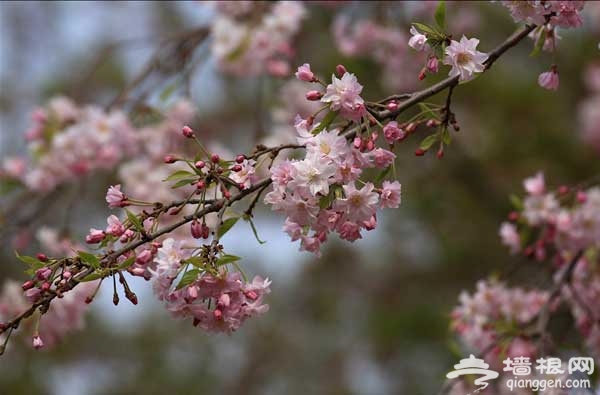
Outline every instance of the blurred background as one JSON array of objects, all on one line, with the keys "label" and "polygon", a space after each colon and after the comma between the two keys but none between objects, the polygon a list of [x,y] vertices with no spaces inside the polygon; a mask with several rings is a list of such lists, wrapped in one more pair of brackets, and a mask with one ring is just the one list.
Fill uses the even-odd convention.
[{"label": "blurred background", "polygon": [[[546,271],[535,264],[509,255],[499,242],[498,226],[510,210],[509,194],[522,192],[521,179],[543,170],[549,185],[574,184],[600,174],[599,146],[582,138],[581,105],[592,95],[585,81],[586,70],[600,59],[600,16],[592,3],[583,29],[562,31],[557,53],[529,57],[534,41],[526,40],[500,59],[490,72],[455,90],[452,107],[462,128],[440,162],[432,155],[415,159],[418,139],[407,140],[396,150],[399,181],[403,184],[403,204],[380,218],[381,226],[353,244],[330,239],[320,260],[298,250],[281,230],[283,219],[262,206],[255,220],[260,235],[267,243],[259,246],[248,227],[238,226],[222,239],[229,252],[243,257],[247,273],[262,274],[273,280],[269,314],[248,321],[239,332],[229,335],[208,335],[188,323],[171,319],[143,280],[132,282],[141,304],[112,306],[109,288],[91,306],[85,330],[70,334],[63,343],[50,350],[32,351],[28,341],[14,340],[6,355],[0,358],[0,394],[298,394],[436,394],[460,353],[449,329],[449,315],[462,289],[472,290],[477,280],[516,267],[508,282],[541,285],[549,281]],[[215,10],[201,2],[1,2],[0,7],[0,157],[23,154],[26,145],[23,136],[31,109],[57,94],[65,94],[82,103],[108,104],[148,61],[162,38],[210,23]],[[341,62],[364,84],[363,98],[378,100],[390,94],[426,86],[445,75],[417,79],[418,68],[402,76],[405,81],[391,85],[388,72],[370,56],[347,56],[340,52],[331,33],[334,17],[341,13],[355,20],[370,18],[407,34],[410,20],[432,21],[432,6],[427,2],[379,3],[341,2],[308,2],[308,14],[296,39],[293,67],[308,61],[316,72],[325,77]],[[242,78],[221,74],[207,50],[201,47],[187,86],[172,93],[176,97],[188,96],[198,108],[204,138],[219,141],[233,153],[249,151],[256,140],[268,137],[274,125],[273,107],[281,106],[284,79],[265,76]],[[31,226],[56,225],[65,210],[70,210],[69,233],[81,239],[89,227],[104,223],[108,213],[103,195],[116,176],[106,171],[65,187],[51,208],[38,214]],[[497,3],[449,2],[447,19],[455,37],[464,32],[481,39],[480,50],[489,51],[517,28],[506,9]],[[15,260],[10,240],[3,240],[0,249],[0,282],[7,278],[25,279],[21,264]],[[543,91],[535,80],[553,64],[560,66],[560,91]],[[168,80],[146,100],[161,107],[157,97],[168,85]],[[36,253],[35,243],[27,252]],[[407,60],[416,53],[406,51]]]}]

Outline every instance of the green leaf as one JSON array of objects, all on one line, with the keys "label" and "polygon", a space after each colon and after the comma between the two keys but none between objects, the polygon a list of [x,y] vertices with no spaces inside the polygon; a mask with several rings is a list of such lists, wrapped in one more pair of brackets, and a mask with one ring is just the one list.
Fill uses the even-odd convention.
[{"label": "green leaf", "polygon": [[198,269],[193,269],[188,271],[182,276],[182,277],[176,288],[176,290],[180,289],[190,284],[197,279],[198,275],[202,272]]},{"label": "green leaf", "polygon": [[222,266],[231,263],[239,261],[241,258],[237,256],[233,255],[226,254],[222,256],[216,261],[216,265],[218,266]]},{"label": "green leaf", "polygon": [[27,256],[20,255],[17,251],[15,251],[15,255],[17,259],[31,266],[35,269],[38,269],[44,266],[44,264],[36,258],[35,257]]},{"label": "green leaf", "polygon": [[200,268],[204,267],[204,265],[205,261],[200,257],[198,256],[194,256],[184,261],[187,263],[192,264],[192,265]]},{"label": "green leaf", "polygon": [[545,33],[545,28],[543,27],[539,27],[535,30],[540,30],[540,33],[538,38],[534,46],[534,48],[530,54],[530,57],[537,57],[541,52],[542,51],[546,36]]},{"label": "green leaf", "polygon": [[392,166],[388,166],[388,167],[379,173],[375,180],[375,183],[378,183],[382,181],[390,172],[392,168]]},{"label": "green leaf", "polygon": [[440,29],[445,30],[445,21],[446,13],[445,0],[440,0],[434,14],[435,20],[437,24]]},{"label": "green leaf", "polygon": [[422,32],[438,38],[441,36],[440,32],[429,26],[421,23],[418,23],[414,22],[413,24],[416,28]]},{"label": "green leaf", "polygon": [[329,111],[317,127],[313,129],[311,133],[314,135],[316,135],[327,128],[335,119],[337,115],[337,111]]},{"label": "green leaf", "polygon": [[138,217],[133,213],[127,209],[126,210],[125,208],[128,219],[138,232],[142,232],[144,230],[143,227],[142,223]]},{"label": "green leaf", "polygon": [[519,211],[523,209],[523,204],[521,200],[517,195],[511,194],[509,197],[511,203],[515,209]]},{"label": "green leaf", "polygon": [[105,276],[105,273],[103,272],[94,272],[78,281],[81,282],[87,282],[99,279]]},{"label": "green leaf", "polygon": [[436,133],[427,137],[421,141],[420,145],[420,149],[424,150],[428,150],[434,144],[439,140],[439,135],[440,134]]},{"label": "green leaf", "polygon": [[267,242],[262,240],[261,240],[259,236],[255,225],[253,221],[250,217],[246,217],[245,215],[244,219],[248,222],[249,222],[254,235],[256,239],[259,244],[264,244]]},{"label": "green leaf", "polygon": [[84,262],[88,264],[92,267],[95,268],[99,268],[100,266],[100,262],[97,256],[93,254],[83,251],[77,251],[78,255],[81,259]]},{"label": "green leaf", "polygon": [[135,256],[131,256],[131,257],[127,259],[117,266],[117,269],[120,270],[124,270],[128,268],[135,262],[136,258]]},{"label": "green leaf", "polygon": [[218,237],[220,238],[228,232],[237,222],[240,218],[241,217],[233,217],[224,221],[221,225],[218,230]]},{"label": "green leaf", "polygon": [[170,181],[187,177],[194,176],[197,174],[184,170],[180,170],[175,172],[170,175],[165,179],[162,181]]},{"label": "green leaf", "polygon": [[447,127],[445,127],[442,131],[442,142],[446,145],[447,145],[451,144],[452,138],[451,134]]},{"label": "green leaf", "polygon": [[197,179],[187,178],[188,179],[183,179],[171,186],[172,189],[176,189],[187,185],[191,185],[193,183],[197,181]]},{"label": "green leaf", "polygon": [[439,117],[438,113],[431,108],[425,103],[418,103],[418,108],[419,106],[420,111],[424,113],[423,115],[428,115],[433,118],[438,119]]}]

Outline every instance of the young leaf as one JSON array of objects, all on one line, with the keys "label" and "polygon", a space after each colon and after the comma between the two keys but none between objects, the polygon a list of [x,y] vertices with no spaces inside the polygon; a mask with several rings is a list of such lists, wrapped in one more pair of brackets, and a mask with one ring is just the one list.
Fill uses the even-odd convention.
[{"label": "young leaf", "polygon": [[200,270],[198,269],[194,269],[187,271],[182,277],[176,288],[176,290],[180,289],[190,284],[197,279],[198,275],[200,274]]},{"label": "young leaf", "polygon": [[511,194],[509,198],[511,203],[516,210],[522,210],[523,208],[523,204],[521,200],[517,195]]},{"label": "young leaf", "polygon": [[439,140],[439,135],[440,134],[437,133],[430,135],[421,141],[420,148],[420,149],[424,150],[428,150],[435,143]]},{"label": "young leaf", "polygon": [[197,179],[187,178],[185,179],[179,180],[178,182],[171,186],[172,189],[176,189],[187,185],[191,185],[193,183],[197,181]]},{"label": "young leaf", "polygon": [[437,31],[433,28],[427,25],[421,23],[417,23],[415,22],[413,23],[412,23],[417,29],[428,35],[430,35],[435,38],[439,38],[440,36],[444,36],[439,32]]},{"label": "young leaf", "polygon": [[78,281],[81,282],[87,282],[95,280],[103,277],[105,273],[101,272],[94,272],[92,273],[80,280]]},{"label": "young leaf", "polygon": [[194,266],[201,268],[203,267],[205,262],[204,261],[201,257],[197,256],[193,256],[193,257],[187,259],[185,262],[193,265]]},{"label": "young leaf", "polygon": [[25,256],[21,255],[16,251],[15,250],[15,254],[17,258],[17,259],[31,266],[32,266],[32,268],[36,269],[40,268],[44,266],[42,262],[41,262],[36,258],[29,256]]},{"label": "young leaf", "polygon": [[452,139],[451,133],[450,132],[446,126],[442,131],[442,141],[445,145],[449,145],[451,143]]},{"label": "young leaf", "polygon": [[219,228],[218,233],[218,237],[220,238],[225,234],[236,224],[240,217],[233,217],[223,221],[223,222]]},{"label": "young leaf", "polygon": [[445,30],[445,21],[446,13],[445,0],[440,0],[434,14],[436,23],[440,29]]},{"label": "young leaf", "polygon": [[335,119],[337,115],[337,111],[329,111],[317,127],[313,129],[311,133],[314,135],[318,134],[329,126]]},{"label": "young leaf", "polygon": [[132,257],[128,258],[120,264],[117,267],[118,270],[123,270],[128,268],[135,262],[136,258],[135,256],[130,256]]},{"label": "young leaf", "polygon": [[143,231],[143,227],[142,223],[138,217],[130,211],[126,209],[125,208],[128,219],[138,232],[139,232]]},{"label": "young leaf", "polygon": [[171,174],[165,179],[162,181],[170,181],[183,178],[193,176],[191,177],[195,176],[195,174],[191,172],[184,170],[178,170]]},{"label": "young leaf", "polygon": [[257,230],[253,221],[250,217],[244,218],[247,222],[249,222],[252,229],[254,235],[256,239],[259,244],[264,244],[267,242],[265,241],[264,241],[259,238]]},{"label": "young leaf", "polygon": [[534,31],[539,31],[540,33],[538,38],[534,46],[534,48],[530,54],[531,57],[537,57],[541,52],[543,48],[545,42],[546,36],[545,32],[544,27],[539,27]]},{"label": "young leaf", "polygon": [[218,266],[222,266],[231,263],[235,262],[241,259],[240,257],[233,255],[226,254],[222,256],[216,261],[216,265]]},{"label": "young leaf", "polygon": [[86,251],[78,251],[78,255],[81,259],[84,262],[88,264],[92,267],[95,268],[99,268],[100,266],[100,262],[97,256],[93,254],[85,252]]}]

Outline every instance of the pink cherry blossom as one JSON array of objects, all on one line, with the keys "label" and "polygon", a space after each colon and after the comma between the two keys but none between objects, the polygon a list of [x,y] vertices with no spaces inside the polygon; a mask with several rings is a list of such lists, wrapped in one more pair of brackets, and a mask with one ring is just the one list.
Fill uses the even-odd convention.
[{"label": "pink cherry blossom", "polygon": [[401,202],[401,184],[397,181],[390,182],[385,180],[382,185],[381,200],[380,204],[382,208],[397,208]]},{"label": "pink cherry blossom", "polygon": [[514,254],[520,252],[521,248],[521,244],[520,237],[518,233],[515,225],[507,222],[503,222],[500,227],[499,234],[502,240],[502,243],[508,247],[509,247],[511,253]]},{"label": "pink cherry blossom", "polygon": [[127,197],[121,191],[121,185],[110,186],[106,195],[106,200],[109,205],[109,207],[113,208],[118,207],[122,207]]},{"label": "pink cherry blossom", "polygon": [[444,64],[452,66],[449,76],[459,76],[459,81],[467,81],[473,78],[475,73],[482,73],[485,69],[484,61],[488,58],[488,54],[475,50],[479,43],[479,40],[475,38],[467,39],[464,35],[459,42],[452,40],[450,45],[446,48],[445,53],[446,55],[443,61]]},{"label": "pink cherry blossom", "polygon": [[336,210],[341,210],[350,221],[360,222],[369,220],[375,213],[377,204],[379,200],[379,195],[373,191],[375,186],[371,183],[367,183],[360,189],[356,189],[355,185],[353,184],[344,185],[343,187],[345,198],[336,200],[335,205]]},{"label": "pink cherry blossom", "polygon": [[545,72],[541,73],[538,77],[538,83],[542,88],[556,91],[559,87],[559,75],[557,70],[554,67],[552,70]]},{"label": "pink cherry blossom", "polygon": [[545,194],[545,181],[544,176],[542,172],[538,172],[534,177],[527,178],[523,181],[523,185],[525,189],[530,195],[539,196]]},{"label": "pink cherry blossom", "polygon": [[299,80],[308,82],[312,82],[315,80],[315,76],[313,72],[311,71],[310,64],[306,63],[305,63],[301,66],[299,66],[297,71],[295,75]]},{"label": "pink cherry blossom", "polygon": [[363,88],[359,83],[355,75],[351,73],[345,73],[341,79],[332,74],[332,83],[327,86],[326,93],[321,99],[322,102],[329,103],[331,111],[339,111],[343,117],[356,121],[361,119],[361,117],[365,115],[366,111],[364,105],[364,101],[360,95]]},{"label": "pink cherry blossom", "polygon": [[408,45],[412,48],[418,51],[422,51],[426,48],[426,44],[427,38],[423,33],[418,32],[414,26],[411,26],[410,31],[412,35],[408,42]]}]

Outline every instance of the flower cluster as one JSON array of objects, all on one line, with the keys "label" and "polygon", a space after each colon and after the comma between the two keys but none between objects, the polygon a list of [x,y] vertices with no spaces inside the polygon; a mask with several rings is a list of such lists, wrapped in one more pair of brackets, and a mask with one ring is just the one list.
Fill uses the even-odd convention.
[{"label": "flower cluster", "polygon": [[509,288],[505,284],[495,281],[479,281],[475,292],[471,294],[465,291],[459,297],[460,305],[456,307],[452,313],[452,327],[467,347],[483,356],[488,355],[494,358],[486,361],[494,362],[497,366],[500,362],[500,355],[505,355],[509,357],[534,357],[536,353],[536,347],[533,341],[525,336],[502,338],[503,333],[520,332],[531,323],[549,299],[549,292],[534,290],[527,291],[521,288]]},{"label": "flower cluster", "polygon": [[588,189],[571,190],[567,187],[562,187],[556,192],[547,191],[543,174],[539,172],[536,176],[526,179],[524,185],[527,195],[522,202],[516,202],[520,212],[514,211],[510,216],[510,222],[504,222],[500,229],[500,235],[504,244],[508,246],[513,253],[522,252],[526,255],[541,261],[548,257],[548,251],[554,251],[556,260],[560,263],[580,250],[598,249],[600,245],[600,187],[592,187]]},{"label": "flower cluster", "polygon": [[[87,307],[87,301],[97,287],[97,282],[86,282],[67,292],[50,304],[48,311],[41,317],[38,325],[31,329],[33,338],[32,343],[33,347],[38,348],[55,345],[70,332],[81,329],[84,324],[83,317]],[[0,325],[25,311],[35,302],[45,294],[56,291],[54,282],[59,285],[70,278],[70,272],[54,273],[50,268],[41,268],[35,274],[34,280],[28,281],[22,285],[14,281],[8,281],[4,283],[0,297]]]},{"label": "flower cluster", "polygon": [[58,97],[51,100],[46,107],[35,110],[32,114],[34,124],[25,134],[32,160],[28,167],[23,159],[14,159],[5,161],[3,175],[21,180],[29,189],[37,191],[50,191],[60,184],[88,174],[97,169],[111,169],[123,159],[135,153],[137,145],[137,137],[125,114],[119,111],[106,112],[96,106],[79,107],[66,98]]},{"label": "flower cluster", "polygon": [[[239,272],[232,273],[222,270],[215,273],[202,272],[196,269],[186,270],[186,259],[190,259],[190,254],[183,247],[180,242],[170,238],[165,240],[159,249],[155,259],[156,269],[152,271],[152,280],[154,292],[159,299],[164,302],[167,309],[176,318],[193,318],[193,325],[212,332],[231,332],[237,330],[247,318],[267,312],[269,306],[263,303],[263,296],[270,292],[270,281],[257,276],[250,282],[245,281]],[[182,276],[179,285],[175,285],[178,275]]]},{"label": "flower cluster", "polygon": [[243,6],[237,2],[218,1],[217,6],[218,15],[212,25],[212,34],[213,38],[212,53],[223,71],[242,76],[255,75],[265,72],[275,76],[287,76],[290,70],[289,59],[294,52],[290,42],[300,29],[300,24],[306,13],[305,9],[301,2],[295,1],[278,1],[268,5],[260,2],[243,2]]},{"label": "flower cluster", "polygon": [[558,26],[564,28],[572,28],[581,26],[583,22],[580,13],[585,5],[585,1],[575,1],[571,0],[565,1],[544,1],[530,0],[526,1],[519,0],[515,1],[502,1],[501,3],[508,8],[513,18],[516,22],[520,22],[531,23],[539,25],[544,25],[549,16],[549,23],[553,26]]},{"label": "flower cluster", "polygon": [[301,249],[320,254],[320,245],[327,239],[329,232],[337,232],[341,238],[352,242],[362,237],[361,230],[372,230],[377,226],[376,211],[378,206],[396,208],[400,203],[401,186],[397,181],[393,182],[384,181],[382,188],[376,188],[372,183],[360,181],[360,176],[365,168],[388,168],[394,162],[395,154],[384,149],[375,147],[376,132],[366,139],[357,137],[352,145],[336,130],[324,130],[314,135],[308,131],[311,126],[307,121],[299,119],[297,125],[299,136],[298,141],[306,146],[306,157],[301,160],[287,160],[272,168],[273,190],[266,195],[265,202],[272,205],[273,210],[283,212],[286,216],[284,229],[293,241],[301,240]]}]

